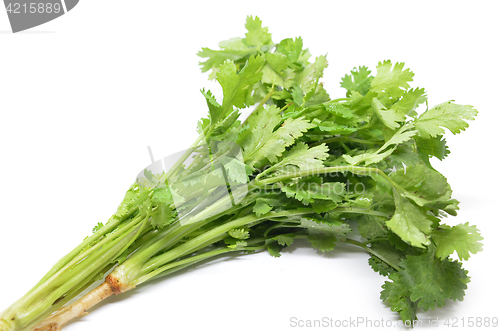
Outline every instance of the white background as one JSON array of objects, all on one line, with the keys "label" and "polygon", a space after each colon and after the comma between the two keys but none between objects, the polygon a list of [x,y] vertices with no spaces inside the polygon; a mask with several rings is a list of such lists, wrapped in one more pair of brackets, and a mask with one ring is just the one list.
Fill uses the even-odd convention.
[{"label": "white background", "polygon": [[[426,88],[431,106],[454,98],[458,103],[475,105],[480,114],[466,132],[457,136],[447,133],[451,154],[443,163],[434,163],[448,178],[461,205],[459,216],[446,220],[450,225],[471,222],[480,228],[484,237],[484,251],[464,263],[472,279],[464,302],[449,302],[443,309],[419,314],[420,319],[438,318],[498,317],[498,204],[499,64],[499,3],[495,1],[444,2],[368,1],[212,1],[194,2],[109,0],[105,1],[83,1],[64,17],[22,33],[12,34],[5,11],[0,10],[0,210],[0,311],[22,295],[62,256],[83,239],[97,222],[105,222],[115,209],[137,173],[149,163],[148,144],[158,159],[186,147],[196,138],[196,121],[208,111],[198,89],[215,86],[199,70],[196,52],[205,46],[215,48],[220,40],[243,35],[245,15],[258,15],[273,34],[273,41],[301,35],[314,57],[326,53],[330,64],[323,80],[331,97],[343,97],[344,91],[339,88],[340,78],[355,66],[366,65],[373,69],[380,60],[402,61],[416,73],[413,86]],[[220,328],[238,330],[293,330],[289,318],[310,319],[332,318],[338,320],[361,317],[397,321],[399,317],[379,300],[380,287],[385,279],[371,270],[366,261],[368,256],[356,248],[339,245],[335,252],[323,255],[300,243],[277,260],[264,253],[234,258],[205,265],[110,299],[86,316],[67,326],[67,330],[215,330]]]}]

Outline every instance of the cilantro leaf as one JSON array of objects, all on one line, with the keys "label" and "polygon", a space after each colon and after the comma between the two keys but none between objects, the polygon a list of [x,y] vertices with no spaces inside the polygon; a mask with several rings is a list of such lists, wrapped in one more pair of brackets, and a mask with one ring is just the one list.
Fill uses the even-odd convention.
[{"label": "cilantro leaf", "polygon": [[104,226],[103,223],[99,222],[98,223],[92,230],[93,233],[96,233],[98,231]]},{"label": "cilantro leaf", "polygon": [[302,91],[305,94],[309,93],[313,88],[317,82],[319,78],[323,77],[323,71],[328,65],[328,63],[325,56],[320,56],[316,58],[315,62],[309,65],[297,75],[296,80]]},{"label": "cilantro leaf", "polygon": [[291,63],[298,62],[300,57],[303,53],[303,41],[301,37],[293,39],[290,38],[284,39],[277,45],[276,51],[286,56]]},{"label": "cilantro leaf", "polygon": [[437,202],[449,201],[452,193],[451,188],[446,179],[442,174],[435,170],[429,168],[420,162],[419,164],[409,166],[392,173],[390,177],[393,182],[397,184],[398,188],[402,188],[399,192],[416,203],[420,206],[433,206]]},{"label": "cilantro leaf", "polygon": [[465,294],[465,290],[470,279],[467,275],[467,271],[463,270],[461,263],[447,259],[442,260],[435,258],[434,251],[430,250],[426,253],[418,256],[409,256],[401,262],[403,281],[406,286],[411,288],[411,294],[410,299],[414,302],[418,302],[418,307],[423,308],[424,311],[438,307],[442,307],[448,299],[455,300],[463,300]]},{"label": "cilantro leaf", "polygon": [[477,111],[471,105],[460,105],[456,104],[451,101],[449,101],[438,105],[428,110],[418,117],[415,123],[415,127],[419,132],[419,136],[426,139],[440,135],[444,133],[444,127],[450,130],[453,134],[457,134],[466,129],[470,125],[464,120],[474,120],[474,118],[477,114]]},{"label": "cilantro leaf", "polygon": [[393,130],[394,130],[400,127],[400,123],[399,125],[398,122],[403,122],[405,118],[404,114],[398,113],[392,109],[388,109],[376,98],[372,98],[372,108],[374,112],[377,116],[382,122],[385,126]]},{"label": "cilantro leaf", "polygon": [[346,74],[342,79],[341,83],[341,87],[345,88],[349,92],[354,91],[358,92],[362,95],[366,95],[366,93],[370,90],[371,84],[372,79],[373,81],[373,76],[369,75],[372,73],[366,66],[360,66],[351,70],[351,75]]},{"label": "cilantro leaf", "polygon": [[250,236],[248,229],[238,228],[236,229],[232,229],[228,231],[228,234],[232,237],[236,239],[242,239],[240,240],[248,239]]},{"label": "cilantro leaf", "polygon": [[424,154],[428,161],[429,156],[433,156],[439,159],[439,160],[443,160],[450,152],[446,144],[446,141],[441,134],[436,136],[428,139],[424,139],[419,137],[414,137],[418,148],[418,151],[421,156]]},{"label": "cilantro leaf", "polygon": [[401,98],[395,103],[391,106],[391,110],[392,110],[399,114],[412,116],[413,117],[417,115],[415,109],[421,104],[427,101],[427,98],[425,94],[425,90],[420,88],[410,89],[404,92]]},{"label": "cilantro leaf", "polygon": [[345,240],[346,236],[351,230],[346,223],[330,219],[331,218],[311,217],[301,219],[301,226],[308,230],[308,240],[314,248],[324,252],[332,250],[336,245],[337,240]]},{"label": "cilantro leaf", "polygon": [[283,158],[277,163],[267,169],[256,178],[258,178],[272,172],[276,172],[278,174],[282,174],[295,171],[296,169],[305,170],[319,168],[323,167],[323,162],[328,156],[328,147],[324,144],[309,148],[306,144],[300,141],[288,151],[284,153]]},{"label": "cilantro leaf", "polygon": [[484,238],[480,235],[476,226],[470,226],[468,222],[467,223],[458,225],[451,227],[444,225],[440,225],[439,228],[432,232],[431,236],[436,245],[436,256],[442,259],[447,257],[455,251],[457,252],[460,259],[463,260],[468,260],[470,256],[470,253],[475,254],[482,250],[482,243],[479,242]]},{"label": "cilantro leaf", "polygon": [[296,182],[282,186],[281,189],[289,198],[294,198],[306,205],[317,200],[328,200],[337,203],[341,202],[341,196],[345,191],[345,184],[340,182],[331,182],[323,183],[322,177],[302,177]]},{"label": "cilantro leaf", "polygon": [[383,62],[379,62],[377,66],[377,73],[371,83],[371,90],[378,93],[385,92],[393,99],[397,99],[404,95],[406,89],[410,88],[408,82],[412,81],[414,74],[408,69],[403,70],[404,66],[404,63],[395,63],[394,67],[390,59]]},{"label": "cilantro leaf", "polygon": [[386,222],[387,227],[397,234],[400,238],[414,246],[419,247],[425,247],[422,245],[427,245],[428,241],[428,236],[432,230],[431,226],[433,222],[422,208],[414,204],[408,199],[400,195],[396,190],[394,193],[394,197],[396,209],[394,215],[390,220]]},{"label": "cilantro leaf", "polygon": [[385,225],[386,218],[378,216],[368,215],[363,214],[360,217],[356,219],[358,232],[363,237],[367,239],[371,239],[375,238],[384,237],[386,236],[388,231]]},{"label": "cilantro leaf", "polygon": [[393,273],[388,277],[393,281],[386,281],[382,287],[383,289],[380,296],[381,300],[386,301],[390,304],[391,310],[400,314],[402,320],[405,321],[412,322],[416,320],[417,303],[416,303],[410,299],[411,294],[410,290],[406,285],[402,279],[404,277],[399,273]]},{"label": "cilantro leaf", "polygon": [[361,163],[365,163],[365,165],[368,165],[380,162],[393,153],[397,149],[397,145],[401,144],[411,139],[419,131],[413,130],[413,124],[405,124],[397,131],[396,131],[384,145],[378,149],[374,150],[374,149],[366,151],[364,153],[353,156],[346,154],[342,156],[349,164],[353,165],[357,165]]},{"label": "cilantro leaf", "polygon": [[218,114],[213,116],[212,120],[217,121],[227,116],[231,112],[233,111],[232,106],[239,108],[243,108],[249,105],[248,99],[252,91],[252,86],[260,80],[262,76],[261,68],[264,64],[264,57],[260,56],[250,58],[242,69],[237,74],[236,65],[231,61],[226,61],[220,66],[217,75],[217,79],[223,90],[224,99],[222,105]]},{"label": "cilantro leaf", "polygon": [[262,82],[286,88],[290,88],[290,85],[293,81],[289,71],[286,70],[291,64],[285,55],[278,53],[266,53],[266,63],[262,70],[263,73]]},{"label": "cilantro leaf", "polygon": [[277,162],[279,157],[281,157],[286,148],[294,143],[296,139],[301,137],[303,133],[314,126],[302,117],[295,119],[288,118],[284,122],[275,132],[274,128],[281,120],[278,114],[279,109],[273,106],[264,107],[266,115],[260,115],[256,115],[257,119],[253,118],[249,119],[250,129],[248,129],[246,135],[242,135],[241,145],[244,150],[246,163],[250,166],[254,166],[260,163],[265,159],[272,163]]},{"label": "cilantro leaf", "polygon": [[265,45],[272,45],[271,35],[268,31],[268,27],[262,27],[262,21],[257,17],[253,18],[252,16],[248,16],[246,22],[245,26],[247,30],[245,42],[248,46],[253,46],[259,49]]}]

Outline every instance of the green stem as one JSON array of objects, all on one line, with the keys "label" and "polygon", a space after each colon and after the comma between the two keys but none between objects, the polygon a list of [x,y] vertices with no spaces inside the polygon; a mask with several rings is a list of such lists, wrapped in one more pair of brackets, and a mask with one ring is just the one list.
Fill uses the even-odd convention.
[{"label": "green stem", "polygon": [[332,212],[345,213],[350,213],[363,214],[377,216],[385,217],[389,217],[391,215],[390,214],[382,212],[369,209],[360,208],[356,207],[339,207],[332,210],[330,211]]},{"label": "green stem", "polygon": [[286,228],[300,227],[300,224],[284,224],[278,223],[268,228],[263,234],[264,237],[267,237],[270,232],[275,229],[279,228],[283,228],[288,227]]},{"label": "green stem", "polygon": [[345,242],[362,248],[372,255],[375,256],[390,266],[394,269],[401,272],[401,268],[399,266],[395,265],[383,256],[367,246],[368,242],[361,242],[354,240],[350,239],[346,239]]},{"label": "green stem", "polygon": [[348,101],[353,99],[350,98],[339,98],[331,100],[327,103],[333,103],[341,101]]},{"label": "green stem", "polygon": [[[114,241],[100,247],[103,247],[90,255],[72,269],[59,277],[54,278],[57,274],[52,277],[48,282],[34,291],[28,299],[22,316],[19,316],[19,323],[26,324],[30,324],[49,315],[49,311],[55,302],[67,293],[77,293],[80,287],[88,282],[89,277],[95,277],[96,274],[116,259],[131,243],[143,227],[145,220],[141,219],[138,223],[127,229],[127,231]],[[34,300],[40,300],[35,302]]]},{"label": "green stem", "polygon": [[183,163],[192,153],[198,146],[200,142],[207,139],[209,136],[211,131],[209,129],[207,133],[204,133],[206,132],[201,133],[192,145],[185,152],[179,159],[168,171],[165,176],[162,176],[167,180],[171,178],[178,170]]},{"label": "green stem", "polygon": [[[63,284],[74,275],[86,270],[86,266],[92,261],[91,256],[97,258],[105,252],[102,248],[109,243],[122,236],[127,234],[129,230],[141,222],[144,216],[139,215],[121,228],[106,236],[99,242],[86,250],[82,251],[85,247],[80,248],[80,253],[64,266],[60,269],[43,283],[20,300],[23,306],[27,307],[38,298],[46,296],[44,293],[48,293]],[[96,234],[100,232],[99,230]]]},{"label": "green stem", "polygon": [[393,187],[398,188],[398,186],[381,170],[377,168],[372,168],[356,166],[335,166],[333,167],[328,167],[305,170],[290,173],[279,176],[272,177],[260,180],[256,180],[252,182],[249,188],[260,188],[267,185],[272,184],[279,182],[288,180],[293,178],[309,176],[314,175],[321,175],[333,173],[344,172],[350,172],[354,174],[362,175],[366,175],[377,174],[381,176],[389,182]]},{"label": "green stem", "polygon": [[41,285],[58,272],[78,255],[81,254],[82,250],[93,243],[101,237],[115,229],[122,221],[118,219],[112,218],[109,222],[100,229],[90,236],[88,237],[68,254],[58,261],[57,263],[30,291],[26,293],[25,297],[27,296],[35,290]]},{"label": "green stem", "polygon": [[162,277],[190,266],[194,264],[213,257],[230,252],[237,251],[236,249],[226,248],[220,248],[202,254],[198,254],[181,260],[170,263],[161,268],[159,268],[145,276],[142,277],[137,280],[137,284],[141,284],[149,280],[150,280]]},{"label": "green stem", "polygon": [[273,84],[269,92],[268,93],[260,103],[254,109],[250,115],[246,118],[244,122],[241,123],[240,128],[241,129],[247,122],[251,115],[264,106],[264,105],[272,96],[275,92],[275,85]]},{"label": "green stem", "polygon": [[310,144],[310,147],[312,147],[320,145],[324,143],[327,144],[337,142],[352,142],[356,143],[374,145],[383,143],[383,140],[382,142],[376,141],[372,141],[363,139],[347,137],[339,136],[341,137],[334,137],[330,138]]},{"label": "green stem", "polygon": [[245,226],[249,226],[252,222],[257,222],[264,219],[270,219],[282,217],[287,217],[311,213],[314,212],[310,209],[298,209],[293,211],[271,212],[260,217],[253,214],[249,215],[233,220],[211,229],[188,241],[168,251],[149,260],[142,268],[140,275],[141,279],[145,275],[180,257],[190,254],[214,241],[218,241],[220,236],[226,235],[229,230]]}]

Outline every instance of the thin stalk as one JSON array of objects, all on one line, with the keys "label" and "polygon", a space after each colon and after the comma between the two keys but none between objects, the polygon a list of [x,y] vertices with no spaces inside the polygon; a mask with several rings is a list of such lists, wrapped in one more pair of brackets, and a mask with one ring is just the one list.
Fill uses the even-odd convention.
[{"label": "thin stalk", "polygon": [[375,256],[390,266],[394,269],[401,272],[401,268],[399,266],[395,265],[384,257],[369,247],[367,246],[368,242],[361,242],[354,240],[350,239],[346,239],[345,242],[362,248],[365,250],[369,253]]},{"label": "thin stalk", "polygon": [[263,234],[264,237],[267,237],[270,232],[275,229],[280,228],[289,228],[300,227],[300,223],[298,224],[284,224],[278,223],[268,228]]},{"label": "thin stalk", "polygon": [[267,185],[276,183],[281,181],[285,181],[293,178],[309,176],[314,175],[318,175],[341,172],[349,172],[360,175],[365,175],[376,174],[380,175],[390,183],[393,187],[397,188],[398,186],[381,170],[377,168],[372,168],[356,166],[336,166],[332,167],[328,167],[305,170],[294,172],[287,174],[282,175],[254,181],[249,186],[249,188],[260,188]]},{"label": "thin stalk", "polygon": [[34,319],[39,315],[43,315],[47,316],[46,311],[56,300],[76,286],[97,270],[99,270],[106,266],[123,253],[123,250],[127,248],[136,236],[138,231],[140,231],[142,224],[129,230],[123,237],[119,239],[118,243],[111,243],[109,247],[103,249],[90,256],[65,276],[61,281],[57,289],[51,289],[50,294],[45,297],[42,301],[36,304],[27,312],[23,314],[22,319],[26,319],[29,320]]},{"label": "thin stalk", "polygon": [[145,276],[142,277],[137,280],[137,283],[140,284],[144,283],[150,280],[156,279],[167,275],[185,268],[195,264],[213,257],[231,252],[233,252],[244,249],[220,248],[204,253],[195,255],[181,260],[170,263],[166,265],[161,268],[159,268]]},{"label": "thin stalk", "polygon": [[47,330],[52,331],[57,331],[61,330],[62,326],[72,319],[86,314],[86,311],[108,297],[114,294],[114,290],[111,283],[107,281],[105,282],[71,305],[63,308],[36,325],[33,331],[43,331]]},{"label": "thin stalk", "polygon": [[356,143],[374,145],[379,144],[383,144],[383,141],[379,142],[377,141],[372,141],[363,139],[347,137],[339,136],[341,137],[334,137],[319,141],[309,145],[311,147],[317,146],[323,144],[323,143],[327,144],[337,142],[352,142]]},{"label": "thin stalk", "polygon": [[205,140],[209,137],[210,133],[209,129],[207,133],[204,133],[206,132],[201,133],[192,145],[186,151],[179,159],[168,171],[164,177],[167,180],[173,176],[177,171],[183,163],[195,149],[199,144],[201,141]]},{"label": "thin stalk", "polygon": [[139,215],[123,227],[116,230],[107,236],[97,244],[82,252],[78,255],[69,263],[68,263],[56,273],[44,282],[44,284],[40,286],[25,297],[22,301],[23,306],[29,306],[36,298],[41,296],[42,291],[50,291],[61,284],[64,284],[66,280],[71,278],[74,275],[86,270],[85,267],[93,259],[89,259],[90,255],[97,251],[99,252],[96,256],[96,258],[103,254],[103,250],[101,248],[122,236],[126,236],[132,228],[144,220],[143,216]]},{"label": "thin stalk", "polygon": [[329,103],[333,103],[341,101],[348,101],[353,99],[350,98],[339,98],[331,100],[330,99]]},{"label": "thin stalk", "polygon": [[59,271],[71,261],[78,255],[80,254],[83,249],[101,237],[114,229],[117,225],[121,223],[121,220],[113,218],[100,229],[93,234],[87,238],[75,248],[68,254],[58,261],[51,269],[25,296],[29,295],[31,293],[47,280]]},{"label": "thin stalk", "polygon": [[[262,107],[263,107],[266,102],[270,99],[275,92],[275,85],[273,84],[269,92],[268,93],[260,103],[256,106],[252,112],[252,114],[254,113]],[[251,113],[245,120],[245,121],[241,123],[240,128],[241,129],[247,122],[251,115]]]},{"label": "thin stalk", "polygon": [[339,207],[332,210],[330,211],[332,212],[345,213],[350,213],[363,214],[377,216],[385,217],[389,217],[391,215],[390,214],[382,212],[369,209],[360,208],[356,207]]},{"label": "thin stalk", "polygon": [[247,226],[251,223],[260,221],[259,220],[293,216],[311,213],[314,212],[310,209],[298,209],[293,211],[273,212],[258,217],[253,214],[249,215],[230,221],[210,230],[209,230],[179,246],[153,258],[146,263],[142,268],[140,274],[143,275],[172,261],[183,256],[199,249],[206,243],[214,238],[226,233],[232,229]]}]

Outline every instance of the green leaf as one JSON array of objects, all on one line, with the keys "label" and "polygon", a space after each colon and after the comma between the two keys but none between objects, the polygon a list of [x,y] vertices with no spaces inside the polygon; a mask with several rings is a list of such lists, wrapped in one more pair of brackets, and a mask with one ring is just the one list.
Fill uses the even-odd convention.
[{"label": "green leaf", "polygon": [[378,242],[374,242],[370,244],[371,254],[371,258],[369,259],[369,263],[375,271],[380,273],[381,275],[386,276],[397,271],[394,267],[398,267],[400,263],[406,256],[400,251],[396,249],[387,241],[380,241]]},{"label": "green leaf", "polygon": [[166,227],[172,223],[175,219],[172,216],[172,210],[169,205],[165,204],[162,203],[157,206],[151,217],[151,225],[156,229],[162,229]]},{"label": "green leaf", "polygon": [[416,165],[407,167],[394,172],[390,176],[391,180],[398,185],[398,187],[404,190],[399,192],[412,200],[420,206],[425,206],[440,201],[447,201],[451,198],[452,190],[446,179],[442,174],[435,170],[429,168],[422,163]]},{"label": "green leaf", "polygon": [[240,144],[243,148],[245,152],[245,160],[248,166],[254,166],[266,159],[272,163],[278,162],[278,157],[281,157],[286,148],[294,143],[296,139],[301,137],[303,133],[314,126],[302,117],[295,119],[288,118],[284,122],[276,131],[273,131],[275,126],[280,122],[279,115],[276,114],[281,111],[274,106],[264,107],[267,114],[263,116],[259,116],[261,112],[255,116],[258,119],[249,119],[250,128],[247,132]]},{"label": "green leaf", "polygon": [[397,122],[403,122],[405,118],[405,114],[398,113],[392,109],[388,109],[376,98],[372,98],[372,109],[376,115],[385,126],[393,130],[395,130],[401,126]]},{"label": "green leaf", "polygon": [[461,268],[461,263],[447,259],[441,260],[437,258],[431,249],[426,254],[415,256],[409,256],[401,262],[401,266],[404,270],[401,271],[403,281],[406,286],[411,288],[411,294],[410,298],[413,302],[417,302],[419,307],[426,311],[430,309],[434,310],[436,306],[441,308],[448,299],[462,301],[465,295],[466,284],[471,280],[467,276],[467,271]]},{"label": "green leaf", "polygon": [[302,90],[299,85],[295,84],[294,84],[291,91],[291,94],[293,102],[299,107],[300,107],[303,105],[304,101],[304,94]]},{"label": "green leaf", "polygon": [[279,245],[284,246],[290,246],[293,244],[295,236],[295,234],[291,233],[287,233],[289,234],[281,234],[273,238],[278,242]]},{"label": "green leaf", "polygon": [[456,251],[461,260],[468,260],[470,256],[470,253],[475,254],[482,250],[482,243],[479,242],[483,240],[476,226],[469,226],[468,221],[467,223],[458,225],[451,227],[444,225],[440,225],[438,229],[434,230],[431,235],[436,245],[436,256],[442,259],[446,258],[455,251]]},{"label": "green leaf", "polygon": [[276,51],[286,56],[289,61],[293,63],[294,62],[298,62],[300,57],[303,52],[303,41],[301,37],[299,37],[294,40],[290,38],[286,39],[283,39],[278,45]]},{"label": "green leaf", "polygon": [[345,119],[351,119],[356,118],[356,115],[353,110],[339,103],[328,103],[324,105],[326,110],[327,111],[331,113],[336,114],[335,115]]},{"label": "green leaf", "polygon": [[413,126],[412,124],[404,124],[399,130],[395,132],[389,140],[381,147],[377,150],[370,150],[367,152],[353,156],[346,154],[342,156],[349,164],[353,165],[357,165],[364,162],[366,166],[367,165],[374,164],[379,162],[383,160],[390,155],[397,149],[397,145],[401,144],[411,139],[418,131],[412,130]]},{"label": "green leaf", "polygon": [[268,205],[264,199],[257,199],[257,200],[253,208],[254,213],[259,217],[267,213],[272,210],[272,208],[269,204]]},{"label": "green leaf", "polygon": [[209,117],[212,123],[216,122],[220,120],[220,109],[221,107],[217,102],[215,98],[212,93],[208,90],[208,91],[203,90],[202,88],[201,92],[206,99],[207,105],[209,109]]},{"label": "green leaf", "polygon": [[367,153],[360,154],[353,156],[346,154],[342,156],[349,164],[353,165],[357,165],[364,162],[366,166],[367,165],[368,165],[380,162],[390,155],[396,150],[396,146],[393,147],[389,149],[388,149],[384,152],[375,151]]},{"label": "green leaf", "polygon": [[351,230],[347,224],[329,218],[311,217],[301,219],[301,226],[308,230],[308,240],[314,248],[324,252],[332,250],[336,245],[337,240],[345,240],[346,236]]},{"label": "green leaf", "polygon": [[280,109],[275,106],[264,106],[251,114],[248,119],[248,125],[247,129],[243,131],[238,140],[238,144],[243,148],[245,158],[247,158],[256,152],[264,143],[268,141],[273,134],[274,130],[278,125],[281,122]]},{"label": "green leaf", "polygon": [[248,239],[250,236],[248,229],[238,228],[236,229],[232,229],[228,231],[228,234],[232,237],[236,239],[242,239],[240,240]]},{"label": "green leaf", "polygon": [[417,303],[413,302],[410,298],[411,293],[410,290],[402,280],[401,274],[397,273],[393,273],[388,277],[393,281],[386,281],[382,287],[383,289],[380,296],[381,300],[386,301],[390,304],[391,310],[400,314],[401,318],[404,322],[412,322],[416,320]]},{"label": "green leaf", "polygon": [[396,208],[395,213],[391,219],[386,222],[387,227],[397,234],[400,238],[416,247],[423,247],[428,244],[428,236],[432,231],[431,227],[432,223],[431,219],[427,216],[426,212],[420,207],[415,205],[408,199],[400,195],[396,190],[393,194]]},{"label": "green leaf", "polygon": [[394,269],[384,262],[378,258],[374,256],[373,256],[368,259],[369,266],[370,265],[371,266],[373,270],[383,276],[387,276],[394,271]]},{"label": "green leaf", "polygon": [[291,149],[284,153],[283,157],[279,162],[265,170],[260,176],[273,172],[277,174],[283,174],[293,172],[298,170],[306,170],[319,168],[323,167],[323,162],[328,156],[328,147],[324,144],[309,148],[308,145],[301,141],[294,145]]},{"label": "green leaf", "polygon": [[477,111],[471,105],[460,105],[456,104],[451,101],[449,101],[438,105],[420,115],[415,122],[416,129],[418,129],[420,137],[427,139],[431,137],[436,137],[444,133],[443,127],[449,129],[453,134],[457,134],[466,129],[469,125],[465,120],[474,120],[474,118],[477,114]]},{"label": "green leaf", "polygon": [[387,93],[392,99],[397,99],[404,95],[405,90],[410,88],[408,82],[413,81],[413,73],[409,69],[403,70],[404,66],[404,63],[397,63],[393,65],[389,59],[383,62],[379,62],[377,66],[377,74],[371,82],[371,91],[379,93]]},{"label": "green leaf", "polygon": [[272,36],[268,31],[268,27],[262,27],[262,21],[256,16],[254,19],[252,16],[248,16],[246,20],[245,26],[247,30],[246,36],[245,43],[250,46],[254,46],[259,49],[264,45],[272,45]]},{"label": "green leaf", "polygon": [[298,181],[284,186],[280,189],[290,198],[293,198],[301,202],[305,205],[309,205],[311,202],[315,202],[317,200],[328,200],[337,203],[342,202],[341,195],[345,193],[345,184],[340,182],[331,182],[323,183],[321,177],[303,177],[298,179]]},{"label": "green leaf", "polygon": [[272,210],[272,208],[277,206],[281,206],[288,203],[289,201],[282,195],[271,194],[266,196],[257,198],[255,204],[253,208],[254,214],[255,212],[258,217],[267,213]]},{"label": "green leaf", "polygon": [[113,216],[119,219],[123,217],[128,214],[129,210],[135,205],[137,201],[141,191],[139,186],[138,183],[134,183],[128,190],[126,193],[124,198],[117,209],[116,213]]},{"label": "green leaf", "polygon": [[416,165],[422,163],[422,161],[414,145],[414,142],[410,140],[404,143],[400,144],[394,152],[390,155],[386,161],[387,163],[387,167],[390,168],[401,169],[408,166]]},{"label": "green leaf", "polygon": [[320,131],[326,132],[327,133],[331,135],[343,134],[347,134],[355,132],[358,130],[356,127],[351,127],[344,124],[337,123],[330,121],[321,121],[317,119],[313,119],[312,124],[316,125]]},{"label": "green leaf", "polygon": [[261,70],[265,60],[262,56],[257,56],[255,57],[250,57],[245,66],[237,74],[236,65],[231,61],[226,61],[221,65],[217,74],[217,80],[220,84],[223,90],[224,99],[220,111],[217,115],[213,115],[212,121],[216,122],[225,117],[232,111],[232,107],[243,108],[247,106],[248,95],[252,92],[253,85],[261,80],[262,74]]},{"label": "green leaf", "polygon": [[396,103],[391,106],[391,110],[399,114],[412,116],[413,117],[417,115],[415,109],[421,104],[427,101],[427,98],[425,94],[425,90],[420,88],[415,89],[411,89],[405,92],[404,93],[401,99],[399,99]]},{"label": "green leaf", "polygon": [[369,215],[361,215],[357,220],[357,227],[359,234],[363,237],[367,239],[371,239],[380,237],[384,237],[388,234],[385,225],[386,218],[384,217]]},{"label": "green leaf", "polygon": [[210,79],[215,79],[218,69],[222,64],[228,60],[235,62],[244,58],[249,52],[248,47],[245,46],[246,49],[243,49],[227,47],[222,50],[212,50],[208,48],[201,48],[203,49],[196,54],[202,58],[208,58],[206,61],[198,63],[202,66],[201,71],[206,72],[212,70],[209,76]]},{"label": "green leaf", "polygon": [[274,52],[276,53],[266,53],[266,63],[262,70],[263,73],[262,82],[286,88],[290,87],[293,81],[293,75],[287,70],[291,64],[287,57],[280,53]]},{"label": "green leaf", "polygon": [[301,88],[303,93],[306,94],[310,92],[313,88],[318,80],[323,76],[324,69],[328,66],[328,63],[325,56],[318,56],[315,62],[309,65],[302,71],[297,75],[296,80]]},{"label": "green leaf", "polygon": [[345,88],[349,92],[354,91],[358,92],[362,95],[366,95],[366,93],[370,90],[371,84],[372,79],[373,81],[373,76],[370,75],[371,71],[367,67],[363,66],[360,66],[351,70],[351,75],[346,74],[342,79],[341,83],[341,87]]},{"label": "green leaf", "polygon": [[427,139],[424,139],[419,137],[415,137],[415,141],[416,141],[419,152],[424,154],[428,156],[434,156],[440,160],[443,160],[450,152],[447,147],[446,142],[442,135],[436,135],[438,136]]},{"label": "green leaf", "polygon": [[228,245],[228,248],[233,248],[231,249],[239,250],[244,248],[249,244],[245,241],[236,241],[234,244]]},{"label": "green leaf", "polygon": [[268,239],[267,241],[266,239],[266,246],[271,256],[276,257],[280,257],[281,255],[280,253],[283,248],[283,246],[279,244],[276,240],[272,239]]},{"label": "green leaf", "polygon": [[103,223],[99,222],[98,223],[92,230],[93,233],[96,233],[98,231],[104,226]]},{"label": "green leaf", "polygon": [[172,194],[169,188],[167,187],[163,187],[165,188],[155,188],[153,191],[152,202],[157,204],[161,203],[166,204],[171,204],[174,202],[173,199]]}]

